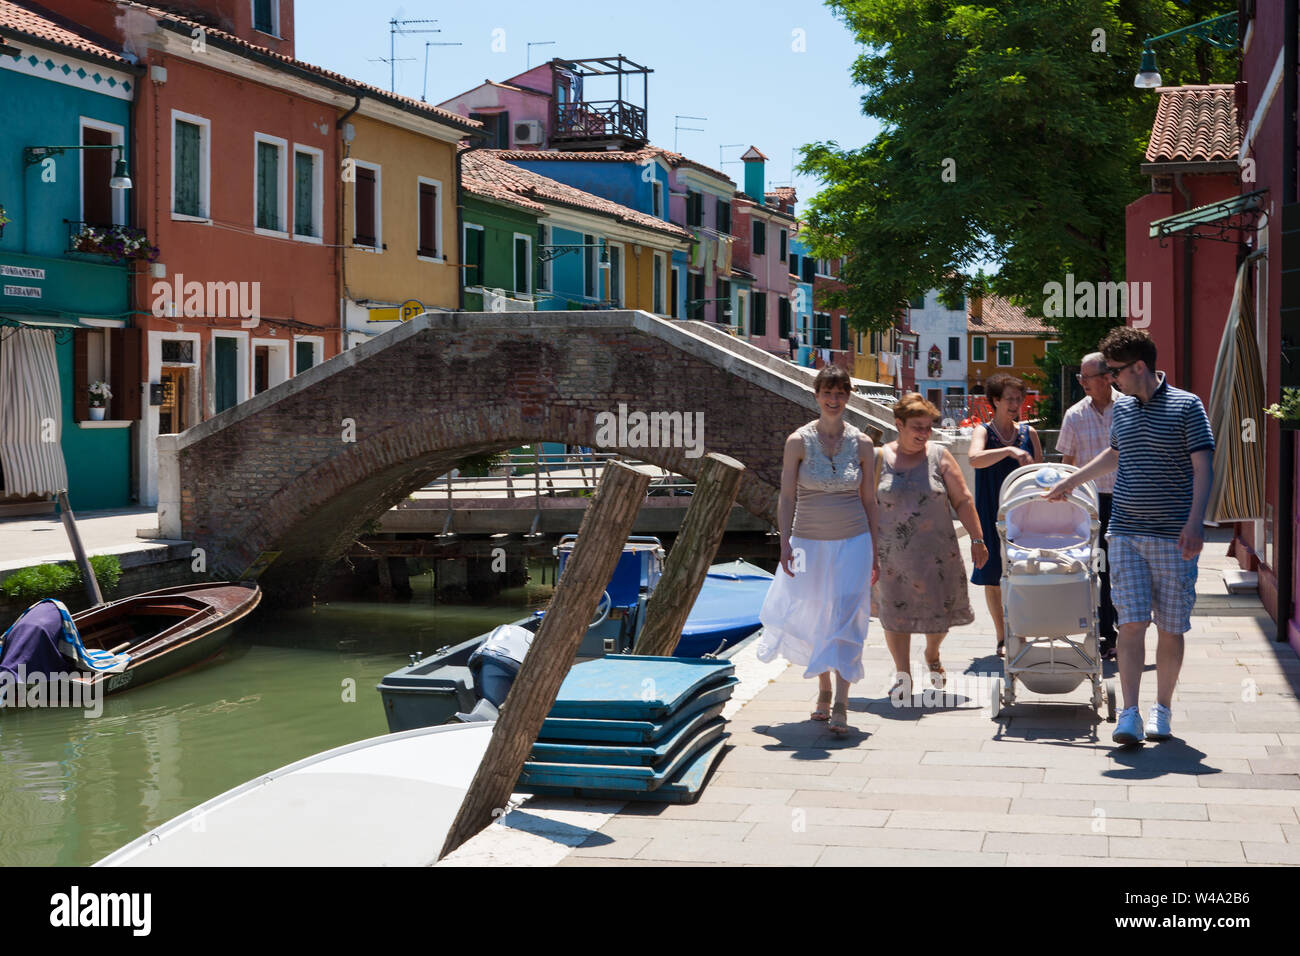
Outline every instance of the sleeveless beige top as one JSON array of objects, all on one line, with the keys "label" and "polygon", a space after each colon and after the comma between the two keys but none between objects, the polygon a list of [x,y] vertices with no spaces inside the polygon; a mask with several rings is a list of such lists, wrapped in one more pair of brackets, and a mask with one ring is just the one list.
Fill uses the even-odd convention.
[{"label": "sleeveless beige top", "polygon": [[865,436],[847,421],[840,449],[833,459],[828,457],[822,447],[817,431],[817,422],[813,421],[797,430],[804,442],[804,455],[799,468],[792,536],[813,540],[842,540],[869,532],[869,522],[859,493],[863,477],[859,454],[859,442]]}]

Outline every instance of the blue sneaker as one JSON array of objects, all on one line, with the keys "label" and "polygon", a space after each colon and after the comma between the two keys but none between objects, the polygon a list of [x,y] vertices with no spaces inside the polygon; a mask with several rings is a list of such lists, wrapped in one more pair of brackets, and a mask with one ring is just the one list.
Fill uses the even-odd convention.
[{"label": "blue sneaker", "polygon": [[1116,743],[1124,746],[1136,744],[1142,742],[1145,736],[1141,719],[1136,706],[1125,708],[1119,715],[1116,728],[1112,735],[1112,740]]},{"label": "blue sneaker", "polygon": [[1146,736],[1153,740],[1165,740],[1172,737],[1170,726],[1171,710],[1157,703],[1152,708],[1145,729]]}]

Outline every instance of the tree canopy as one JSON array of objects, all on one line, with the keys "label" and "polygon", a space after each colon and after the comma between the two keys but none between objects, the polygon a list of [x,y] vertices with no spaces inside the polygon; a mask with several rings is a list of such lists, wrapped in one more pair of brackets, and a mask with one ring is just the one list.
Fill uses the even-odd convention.
[{"label": "tree canopy", "polygon": [[[800,172],[821,178],[825,188],[808,203],[804,236],[818,257],[847,255],[842,276],[847,290],[836,297],[858,328],[887,329],[908,299],[934,287],[955,294],[999,294],[1042,316],[1045,283],[1075,281],[1110,282],[1124,279],[1124,207],[1150,189],[1140,168],[1158,101],[1155,91],[1133,87],[1144,39],[1237,9],[1235,0],[1002,0],[968,3],[945,0],[828,0],[865,49],[851,68],[853,81],[865,87],[861,109],[882,123],[881,133],[865,147],[846,150],[833,141],[805,145]],[[1164,84],[1232,82],[1237,55],[1194,39],[1165,41],[1155,48]],[[1062,354],[1072,357],[1092,349],[1112,319],[1060,319]],[[970,273],[980,261],[996,264],[992,275]]]}]

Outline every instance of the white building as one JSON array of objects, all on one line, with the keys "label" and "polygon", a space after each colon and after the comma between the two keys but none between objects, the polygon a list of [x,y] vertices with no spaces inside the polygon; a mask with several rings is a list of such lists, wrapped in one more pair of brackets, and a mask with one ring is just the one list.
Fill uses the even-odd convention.
[{"label": "white building", "polygon": [[964,408],[967,394],[967,322],[966,301],[964,297],[955,302],[941,303],[936,289],[910,302],[910,321],[912,332],[917,335],[916,390],[943,411],[946,400],[952,399],[954,408]]}]

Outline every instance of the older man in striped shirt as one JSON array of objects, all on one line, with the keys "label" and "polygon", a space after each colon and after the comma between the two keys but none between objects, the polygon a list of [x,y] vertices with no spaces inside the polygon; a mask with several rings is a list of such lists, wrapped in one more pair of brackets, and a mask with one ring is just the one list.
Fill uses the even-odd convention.
[{"label": "older man in striped shirt", "polygon": [[[1119,625],[1117,651],[1124,707],[1111,738],[1122,745],[1170,738],[1170,705],[1183,659],[1184,639],[1195,598],[1198,556],[1203,547],[1203,522],[1210,492],[1214,441],[1202,403],[1196,395],[1170,386],[1155,368],[1157,349],[1145,332],[1124,326],[1113,329],[1100,344],[1109,372],[1122,395],[1115,403],[1109,448],[1048,492],[1049,499],[1062,500],[1080,484],[1118,468],[1109,534],[1112,593]],[[1157,627],[1157,696],[1144,730],[1138,711],[1140,682],[1145,659],[1145,632],[1153,616]]]},{"label": "older man in striped shirt", "polygon": [[[1109,447],[1114,401],[1122,395],[1114,389],[1107,371],[1105,357],[1097,351],[1083,357],[1077,378],[1086,396],[1067,410],[1062,419],[1056,450],[1061,453],[1063,464],[1081,466],[1090,462]],[[1100,591],[1098,613],[1101,656],[1110,660],[1115,659],[1116,619],[1111,597],[1109,565],[1109,547],[1105,537],[1108,531],[1115,479],[1111,472],[1093,479],[1098,492],[1100,532],[1106,560],[1100,573]]]}]

